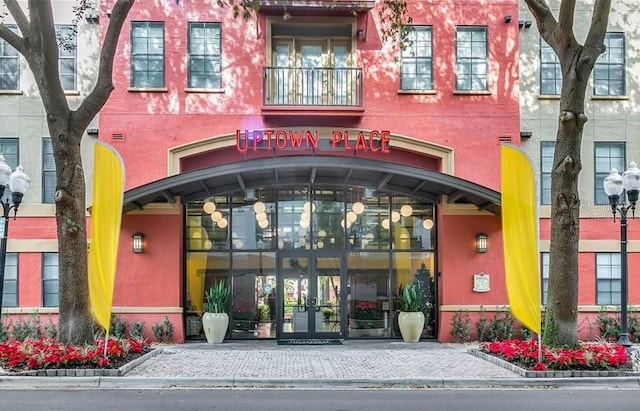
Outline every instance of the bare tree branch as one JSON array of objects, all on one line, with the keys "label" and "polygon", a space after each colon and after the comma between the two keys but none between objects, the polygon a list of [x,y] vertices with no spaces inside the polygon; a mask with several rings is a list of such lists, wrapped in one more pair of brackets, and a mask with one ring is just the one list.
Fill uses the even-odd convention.
[{"label": "bare tree branch", "polygon": [[525,0],[526,3],[535,20],[541,36],[550,46],[554,47],[555,41],[553,37],[558,24],[553,14],[544,0]]},{"label": "bare tree branch", "polygon": [[[596,0],[594,6],[591,24],[585,43],[585,47],[599,47],[603,44],[606,33],[611,5],[611,0]],[[604,50],[599,51],[603,52]]]},{"label": "bare tree branch", "polygon": [[17,34],[11,30],[4,24],[0,24],[0,38],[5,40],[21,54],[24,55],[26,52],[26,47],[25,40]]},{"label": "bare tree branch", "polygon": [[16,22],[23,36],[29,31],[30,25],[28,20],[21,7],[16,0],[4,0],[5,5]]},{"label": "bare tree branch", "polygon": [[562,0],[560,4],[560,10],[558,20],[559,27],[558,28],[561,36],[565,41],[569,40],[569,37],[573,37],[573,27],[575,11],[575,0]]},{"label": "bare tree branch", "polygon": [[73,126],[76,127],[86,128],[90,122],[104,105],[109,97],[114,88],[112,76],[113,72],[113,62],[118,42],[122,27],[132,6],[133,6],[136,0],[118,0],[112,9],[112,12],[106,34],[102,44],[99,66],[98,77],[95,87],[72,115]]}]

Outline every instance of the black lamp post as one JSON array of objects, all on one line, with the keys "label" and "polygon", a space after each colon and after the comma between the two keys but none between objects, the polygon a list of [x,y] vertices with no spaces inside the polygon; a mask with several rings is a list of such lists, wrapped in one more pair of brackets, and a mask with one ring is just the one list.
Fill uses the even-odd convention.
[{"label": "black lamp post", "polygon": [[[604,179],[603,183],[605,192],[608,196],[613,215],[614,221],[617,212],[620,212],[621,234],[621,323],[620,334],[618,343],[626,347],[633,345],[628,338],[627,326],[628,272],[627,239],[627,214],[630,209],[634,219],[636,205],[640,188],[640,170],[635,162],[631,162],[627,170],[621,176],[616,169],[612,169],[609,175]],[[624,191],[626,191],[626,198],[622,197]],[[627,199],[629,203],[627,207]]]},{"label": "black lamp post", "polygon": [[[0,202],[3,208],[2,227],[2,236],[0,240],[0,316],[1,314],[2,303],[3,297],[5,269],[9,215],[11,210],[14,209],[14,219],[24,194],[30,183],[30,179],[24,172],[22,166],[18,166],[13,173],[2,154],[0,154]],[[12,194],[11,203],[8,198],[5,202],[2,200],[7,184]]]}]

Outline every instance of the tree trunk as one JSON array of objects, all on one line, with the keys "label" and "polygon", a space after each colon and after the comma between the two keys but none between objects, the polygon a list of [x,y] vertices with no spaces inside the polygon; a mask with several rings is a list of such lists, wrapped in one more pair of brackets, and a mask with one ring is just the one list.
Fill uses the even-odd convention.
[{"label": "tree trunk", "polygon": [[64,120],[49,114],[48,120],[49,129],[52,137],[53,153],[56,160],[56,190],[55,194],[58,246],[59,292],[59,322],[58,339],[68,344],[79,345],[93,341],[93,322],[89,306],[87,240],[85,219],[85,181],[81,158],[80,143],[83,131],[72,130]]},{"label": "tree trunk", "polygon": [[563,85],[560,103],[560,110],[551,181],[551,225],[550,248],[550,266],[548,304],[554,327],[552,335],[546,336],[545,340],[548,344],[556,346],[575,346],[578,342],[577,332],[578,260],[580,202],[578,188],[578,178],[581,168],[581,143],[584,123],[588,120],[584,113],[584,105],[585,93],[591,68],[584,74],[585,67],[580,68],[582,47],[576,44],[567,52],[563,65]]},{"label": "tree trunk", "polygon": [[559,119],[551,181],[551,218],[549,280],[547,311],[545,318],[544,343],[555,346],[575,346],[578,342],[577,324],[578,306],[578,259],[580,202],[578,188],[578,178],[581,168],[581,143],[584,125],[587,119],[584,113],[584,104],[586,88],[597,58],[604,50],[604,43],[611,0],[595,0],[591,23],[584,45],[579,44],[573,34],[575,0],[561,0],[557,21],[545,0],[524,0],[535,19],[541,36],[553,49],[558,57],[562,70],[562,87],[559,111]]}]

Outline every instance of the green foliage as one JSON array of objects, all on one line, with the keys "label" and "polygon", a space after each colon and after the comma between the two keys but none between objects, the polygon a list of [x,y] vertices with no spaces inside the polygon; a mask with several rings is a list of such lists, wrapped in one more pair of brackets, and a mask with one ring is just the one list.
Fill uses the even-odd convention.
[{"label": "green foliage", "polygon": [[405,312],[420,312],[422,307],[420,295],[416,286],[412,284],[410,284],[403,287],[402,292],[400,299],[401,310]]},{"label": "green foliage", "polygon": [[406,25],[412,24],[412,19],[408,11],[406,0],[383,0],[383,6],[380,10],[378,15],[381,27],[382,40],[385,42],[390,40],[395,41],[397,33],[400,33],[402,39],[406,38],[410,28]]},{"label": "green foliage", "polygon": [[489,334],[489,320],[485,316],[486,311],[483,306],[480,306],[479,320],[477,321],[476,326],[478,334],[478,340],[482,342],[483,341],[490,341],[488,336]]},{"label": "green foliage", "polygon": [[165,316],[162,322],[153,324],[152,329],[154,336],[158,342],[170,342],[172,339],[174,331],[174,327],[173,325],[167,316]]},{"label": "green foliage", "polygon": [[129,323],[124,319],[117,315],[113,314],[111,317],[110,326],[110,332],[111,336],[116,337],[114,338],[121,339],[126,338],[126,333]]},{"label": "green foliage", "polygon": [[207,303],[207,311],[211,313],[228,313],[230,296],[230,288],[225,285],[224,281],[221,280],[213,284],[208,291],[205,291],[205,296]]},{"label": "green foliage", "polygon": [[513,322],[513,318],[510,312],[511,311],[507,311],[503,313],[494,313],[493,321],[489,324],[488,335],[488,341],[500,341],[510,339],[514,336]]},{"label": "green foliage", "polygon": [[418,288],[421,301],[421,310],[425,317],[425,325],[430,325],[431,321],[435,316],[435,293],[434,295],[435,287],[434,281],[429,272],[429,271],[424,263],[422,263],[415,273],[413,284]]},{"label": "green foliage", "polygon": [[543,328],[542,343],[547,346],[552,347],[555,345],[553,343],[558,332],[558,328],[555,323],[553,314],[551,306],[547,305],[544,317]]},{"label": "green foliage", "polygon": [[470,320],[468,311],[464,310],[458,310],[453,316],[451,322],[451,334],[456,342],[461,342],[465,343],[471,341],[470,325],[471,321]]},{"label": "green foliage", "polygon": [[57,336],[57,325],[52,322],[50,317],[49,316],[48,321],[48,322],[45,326],[45,332],[48,338],[55,339]]},{"label": "green foliage", "polygon": [[268,305],[261,305],[259,308],[259,318],[260,322],[270,322],[271,318],[270,309]]},{"label": "green foliage", "polygon": [[597,320],[598,328],[601,338],[612,342],[618,340],[620,335],[620,325],[618,319],[614,317],[609,315],[605,309],[601,309],[598,315]]},{"label": "green foliage", "polygon": [[140,340],[144,339],[144,321],[140,321],[136,322],[131,323],[131,330],[130,334],[131,338],[135,339]]},{"label": "green foliage", "polygon": [[40,339],[41,335],[41,325],[38,313],[32,313],[27,320],[21,318],[16,321],[12,326],[11,333],[11,337],[19,341],[23,341],[28,338],[36,339]]},{"label": "green foliage", "polygon": [[0,342],[3,342],[7,340],[9,336],[8,328],[11,326],[11,322],[5,327],[4,323],[0,322]]}]

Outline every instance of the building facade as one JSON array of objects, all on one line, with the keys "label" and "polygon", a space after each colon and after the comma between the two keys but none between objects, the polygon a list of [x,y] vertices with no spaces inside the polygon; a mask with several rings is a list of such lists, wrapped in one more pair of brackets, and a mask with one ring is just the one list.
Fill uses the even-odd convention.
[{"label": "building facade", "polygon": [[[507,309],[500,215],[500,144],[521,145],[533,160],[540,178],[541,275],[545,284],[549,223],[548,188],[550,147],[555,138],[557,75],[523,3],[515,0],[409,2],[412,28],[401,42],[385,40],[380,5],[376,1],[260,2],[260,11],[247,20],[205,1],[137,2],[124,25],[114,65],[114,92],[85,139],[86,171],[91,182],[91,149],[96,137],[114,147],[124,159],[126,186],[113,312],[131,321],[145,321],[145,335],[153,337],[151,326],[167,317],[175,327],[175,341],[203,339],[200,317],[206,309],[205,290],[222,279],[233,288],[228,339],[286,338],[397,338],[398,291],[405,285],[416,281],[429,304],[423,337],[451,341],[452,318],[462,309],[473,318]],[[11,222],[3,299],[3,319],[34,313],[57,315],[57,246],[52,195],[52,161],[41,103],[25,63],[3,43],[0,56],[12,69],[0,72],[0,133],[3,153],[12,166],[21,163],[33,180],[16,220]],[[619,247],[618,226],[612,223],[597,182],[616,161],[632,159],[633,148],[625,142],[635,129],[633,93],[625,91],[633,85],[633,33],[623,18],[630,10],[612,11],[611,49],[623,39],[622,89],[614,77],[621,65],[610,58],[608,76],[589,99],[583,151],[582,199],[593,198],[581,224],[580,324],[591,324],[602,306],[615,305],[615,270]],[[94,75],[99,35],[106,30],[112,2],[101,1],[95,12],[74,23],[71,2],[56,2],[56,23],[77,25],[75,61],[63,50],[66,74],[71,104],[89,92]],[[637,302],[639,282],[630,282],[630,302]],[[581,4],[579,17],[589,22],[589,10]],[[637,249],[636,238],[631,229],[630,251]],[[10,144],[18,144],[18,155],[11,158]],[[631,252],[630,267],[634,268],[636,255]],[[143,248],[132,250],[134,238]]]},{"label": "building facade", "polygon": [[[54,163],[50,136],[41,99],[32,74],[24,58],[4,41],[0,39],[0,151],[12,170],[21,164],[30,178],[30,185],[19,207],[16,218],[11,217],[8,223],[7,249],[2,302],[2,320],[5,326],[19,318],[39,314],[41,322],[56,321],[58,310],[58,244],[56,231],[54,195],[56,187]],[[97,19],[89,18],[78,19],[73,12],[75,0],[53,1],[53,9],[56,32],[61,41],[59,47],[60,61],[59,65],[60,79],[70,107],[75,109],[90,91],[95,83],[99,50],[100,26]],[[87,184],[87,197],[91,199],[92,161],[92,146],[97,137],[97,117],[88,128],[82,146]],[[0,20],[12,30],[19,30],[9,14],[2,13]],[[7,188],[3,201],[12,200]],[[20,1],[20,5],[26,10],[27,1]]]},{"label": "building facade", "polygon": [[[634,89],[640,78],[639,62],[636,50],[640,45],[640,38],[636,29],[638,5],[613,2],[605,42],[607,50],[598,59],[586,91],[585,115],[589,118],[583,129],[582,148],[582,169],[579,180],[580,214],[578,321],[579,335],[588,338],[598,335],[598,315],[602,313],[614,316],[621,304],[621,239],[619,215],[615,222],[603,186],[603,181],[613,167],[621,172],[627,169],[630,162],[640,158],[640,146],[637,142],[640,124],[637,108],[639,101]],[[561,74],[558,62],[551,49],[540,37],[534,20],[522,1],[520,7],[520,95],[521,129],[523,134],[522,147],[530,157],[536,170],[539,192],[540,242],[543,294],[545,304],[549,271],[550,185],[558,120]],[[640,231],[635,221],[628,219],[629,312],[634,316],[640,302],[640,282],[635,274],[640,264]],[[574,30],[577,41],[584,42],[591,20],[593,1],[577,1]],[[556,15],[560,1],[548,1]]]},{"label": "building facade", "polygon": [[[114,68],[116,89],[100,116],[99,138],[115,147],[124,159],[127,177],[122,236],[114,303],[130,316],[144,315],[148,324],[167,316],[185,339],[203,339],[200,318],[206,308],[203,293],[218,279],[232,286],[230,338],[399,338],[396,322],[398,289],[418,278],[430,307],[424,336],[447,341],[452,313],[467,306],[503,307],[505,303],[499,210],[499,147],[503,141],[519,144],[517,1],[471,2],[463,7],[444,1],[433,1],[428,9],[410,3],[414,27],[402,48],[397,42],[385,42],[377,2],[263,2],[257,15],[246,21],[234,17],[231,8],[205,7],[202,2],[169,2],[160,7],[134,7],[124,28]],[[127,239],[137,233],[144,233],[144,253],[132,253]],[[488,252],[476,253],[476,234],[488,235]],[[489,286],[474,291],[474,275],[489,280]]]}]

